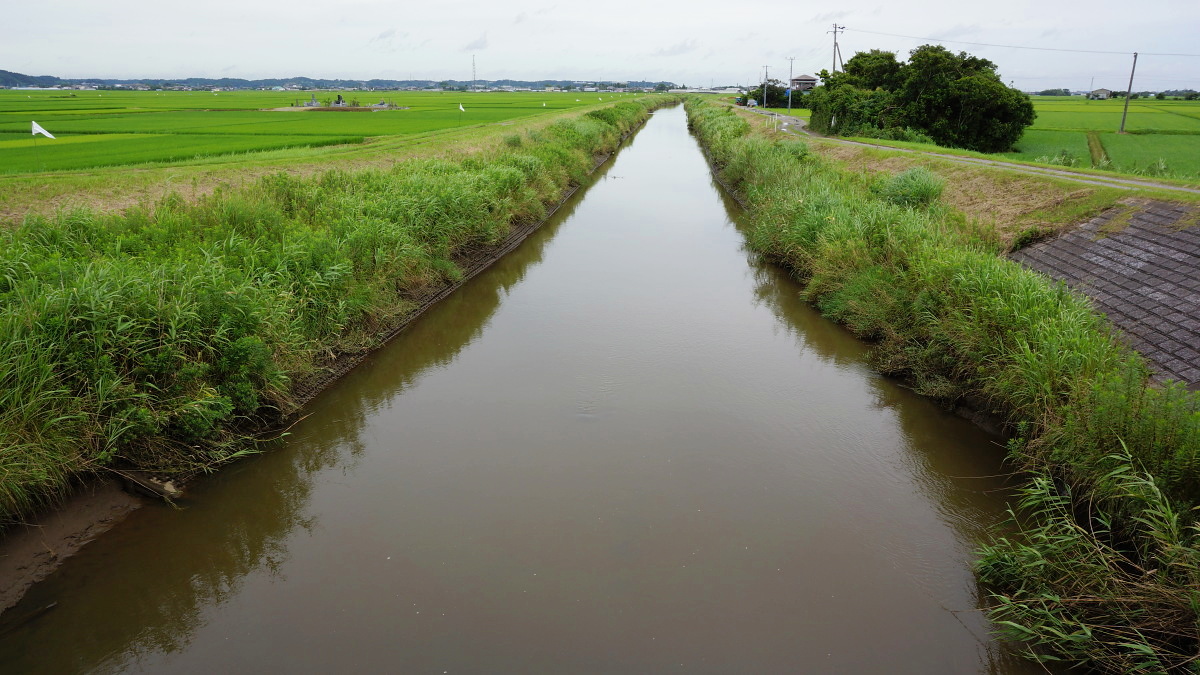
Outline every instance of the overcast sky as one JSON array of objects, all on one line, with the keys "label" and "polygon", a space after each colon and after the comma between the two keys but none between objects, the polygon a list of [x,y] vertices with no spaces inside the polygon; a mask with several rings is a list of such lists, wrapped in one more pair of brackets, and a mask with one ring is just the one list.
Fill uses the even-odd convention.
[{"label": "overcast sky", "polygon": [[[614,0],[602,3],[543,0],[360,1],[310,0],[47,0],[14,2],[4,10],[5,28],[0,44],[0,69],[29,74],[77,78],[288,77],[470,80],[473,54],[479,79],[666,80],[697,86],[746,83],[759,79],[766,64],[772,77],[786,76],[792,55],[795,74],[812,74],[831,65],[832,37],[828,32],[835,21],[847,27],[839,39],[846,60],[856,52],[878,47],[906,56],[909,50],[928,41],[879,33],[947,40],[944,45],[993,60],[1004,80],[1024,90],[1070,87],[1125,89],[1133,51],[1140,51],[1134,90],[1200,88],[1200,56],[1150,56],[1154,53],[1200,54],[1200,3],[1196,0],[1143,0],[1139,2],[1060,0],[1009,0],[1002,2],[848,0],[836,3],[709,0]],[[970,45],[963,42],[1117,52],[1121,54],[1086,54]]]}]

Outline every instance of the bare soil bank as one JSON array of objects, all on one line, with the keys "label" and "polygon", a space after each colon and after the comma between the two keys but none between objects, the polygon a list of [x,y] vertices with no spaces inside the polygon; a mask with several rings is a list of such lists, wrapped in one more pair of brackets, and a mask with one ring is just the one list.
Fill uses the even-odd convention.
[{"label": "bare soil bank", "polygon": [[81,488],[60,506],[52,511],[42,514],[31,523],[11,528],[0,542],[0,613],[13,606],[33,584],[49,575],[61,562],[145,503],[143,499],[125,492],[114,479],[96,480]]},{"label": "bare soil bank", "polygon": [[[120,481],[109,478],[98,478],[81,486],[74,495],[59,505],[0,535],[0,615],[6,623],[25,619],[4,616],[4,612],[18,602],[32,585],[48,576],[67,558],[147,502],[143,497],[132,495],[122,490]],[[580,187],[575,186],[568,189],[542,220],[515,225],[507,238],[495,247],[465,252],[456,261],[464,272],[460,281],[429,291],[417,300],[418,308],[382,330],[376,345],[361,351],[336,354],[311,378],[295,383],[293,411],[260,430],[263,434],[274,433],[283,428],[297,416],[301,407],[326,388],[345,375],[372,353],[386,344],[433,305],[446,297],[515,248],[550,218]],[[590,174],[609,160],[615,152],[596,156]],[[194,475],[171,477],[178,488]],[[622,138],[622,144],[643,125],[644,121]],[[0,623],[0,632],[10,628]]]}]

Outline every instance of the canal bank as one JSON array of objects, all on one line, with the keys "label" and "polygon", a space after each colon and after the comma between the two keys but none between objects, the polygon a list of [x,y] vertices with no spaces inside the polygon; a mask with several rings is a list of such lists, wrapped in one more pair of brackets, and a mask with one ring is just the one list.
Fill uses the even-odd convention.
[{"label": "canal bank", "polygon": [[[585,176],[595,172],[649,118],[648,111],[673,101],[668,97],[656,97],[652,102],[633,107],[641,113],[630,120],[628,104],[620,115],[608,110],[593,118],[613,124],[620,132],[614,146],[600,137],[583,146],[588,152],[584,166],[571,168],[573,159],[561,147],[542,164],[533,163],[534,169],[556,172],[569,170],[571,176],[557,176],[560,191],[539,218],[531,219],[515,214],[502,214],[514,220],[502,240],[483,244],[474,241],[451,251],[448,261],[454,272],[419,284],[400,279],[393,282],[402,297],[402,311],[371,317],[368,328],[353,326],[361,335],[350,344],[330,343],[302,373],[296,373],[289,393],[255,413],[263,416],[239,425],[237,447],[245,447],[252,443],[255,435],[272,436],[289,425],[306,402],[355,367],[375,349],[389,341],[423,313],[521,243],[530,234],[552,217],[580,186]],[[74,485],[33,489],[49,506],[36,514],[12,513],[12,504],[7,502],[0,523],[21,514],[20,520],[6,528],[0,541],[0,614],[17,602],[31,585],[44,578],[67,558],[143,504],[148,496],[178,499],[185,484],[199,474],[211,471],[222,459],[197,467],[144,470],[136,464],[108,460],[109,466],[98,466],[90,459],[88,471],[74,477]],[[5,472],[5,481],[19,482],[21,471]],[[35,472],[43,476],[63,473],[59,466]],[[530,173],[529,183],[546,183],[548,178]],[[551,144],[544,129],[541,136],[528,142]],[[23,486],[5,486],[6,494],[19,493]],[[6,622],[21,621],[21,617],[6,616]],[[475,159],[481,165],[496,158]],[[6,376],[21,377],[18,368]],[[580,132],[567,129],[569,136]],[[528,171],[531,162],[521,164]]]},{"label": "canal bank", "polygon": [[[0,659],[19,668],[102,672],[375,669],[469,672],[654,672],[679,668],[702,672],[759,671],[1021,672],[992,643],[968,563],[977,536],[1004,515],[999,440],[870,371],[862,344],[806,307],[789,276],[751,254],[678,109],[663,111],[555,218],[512,253],[434,307],[389,345],[313,400],[282,446],[198,482],[182,509],[142,508],[29,593],[23,608],[61,599],[57,608],[0,640]],[[47,654],[37,648],[64,633],[79,637]]]},{"label": "canal bank", "polygon": [[734,111],[690,100],[691,121],[728,183],[752,205],[752,246],[788,267],[805,282],[804,295],[824,313],[874,343],[872,360],[881,370],[902,376],[919,391],[948,401],[967,400],[1005,418],[1018,435],[1009,445],[1013,459],[1035,475],[1022,491],[1018,534],[994,539],[977,563],[981,578],[997,593],[992,611],[1010,638],[1031,645],[1037,653],[1115,672],[1155,672],[1189,664],[1200,641],[1192,593],[1200,576],[1200,548],[1188,509],[1197,502],[1200,466],[1200,398],[1178,383],[1158,387],[1144,359],[1121,342],[1087,300],[1000,256],[1002,250],[959,215],[939,204],[941,181],[921,167],[885,178],[850,172],[809,152],[805,143],[755,133]]}]

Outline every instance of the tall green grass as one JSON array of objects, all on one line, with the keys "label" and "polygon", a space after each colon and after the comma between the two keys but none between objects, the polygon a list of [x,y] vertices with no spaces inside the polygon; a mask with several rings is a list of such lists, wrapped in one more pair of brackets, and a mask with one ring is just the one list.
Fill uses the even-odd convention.
[{"label": "tall green grass", "polygon": [[[1128,485],[1115,479],[1114,452],[1127,447],[1129,462],[1151,474],[1164,502],[1186,510],[1200,503],[1200,396],[1174,384],[1160,389],[1151,383],[1143,358],[1123,345],[1084,299],[999,255],[1001,247],[935,201],[937,181],[930,177],[874,178],[846,171],[808,152],[796,140],[770,140],[750,135],[748,126],[730,109],[691,99],[687,104],[690,123],[722,175],[753,213],[752,247],[792,269],[805,283],[805,296],[829,316],[876,343],[872,356],[882,371],[907,377],[921,393],[970,402],[1000,416],[1021,433],[1012,450],[1027,468],[1047,471],[1074,488],[1072,504],[1101,504],[1114,516],[1109,528],[1132,543],[1128,558],[1151,570],[1157,549],[1147,544],[1136,513],[1120,507]],[[1038,645],[1040,652],[1106,667],[1107,650],[1048,640]],[[1034,513],[1021,540],[1064,566],[1063,552],[1042,548],[1040,527],[1056,525]],[[1011,587],[996,586],[1003,603],[1022,602]],[[1193,628],[1200,617],[1199,603],[1188,616]],[[1183,640],[1195,651],[1194,632]]]},{"label": "tall green grass", "polygon": [[1120,451],[1109,458],[1114,467],[1104,478],[1116,487],[1121,498],[1097,503],[1082,500],[1078,493],[1040,472],[1020,492],[1019,507],[1009,510],[1009,526],[1018,536],[1000,536],[982,548],[976,567],[981,582],[1007,591],[997,595],[990,614],[1001,635],[1022,646],[1027,657],[1042,662],[1088,663],[1110,673],[1141,673],[1196,672],[1196,645],[1200,638],[1196,617],[1200,604],[1200,544],[1194,518],[1178,511],[1151,478],[1137,469],[1129,454]]},{"label": "tall green grass", "polygon": [[399,163],[392,170],[331,171],[311,179],[275,174],[246,189],[223,191],[190,203],[176,196],[114,216],[79,209],[50,218],[30,217],[16,230],[0,232],[0,422],[0,520],[9,523],[64,491],[74,476],[108,467],[191,471],[209,468],[242,451],[241,432],[292,408],[291,387],[334,352],[367,348],[424,293],[461,278],[456,256],[502,242],[514,224],[536,221],[594,166],[596,154],[612,151],[621,138],[666,99],[647,97],[548,125],[516,147],[511,144],[458,161],[420,160]]}]

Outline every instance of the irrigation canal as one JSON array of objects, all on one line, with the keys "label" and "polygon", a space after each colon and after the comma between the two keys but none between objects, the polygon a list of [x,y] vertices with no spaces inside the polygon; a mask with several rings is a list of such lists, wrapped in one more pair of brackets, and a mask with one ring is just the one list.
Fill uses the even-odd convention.
[{"label": "irrigation canal", "polygon": [[796,284],[746,251],[737,206],[721,194],[679,108],[661,110],[551,221],[512,253],[455,293],[315,401],[279,449],[238,463],[193,486],[180,508],[144,507],[67,562],[11,611],[20,614],[56,601],[58,606],[0,638],[0,668],[6,673],[131,672],[178,673],[254,672],[552,673],[1026,672],[991,641],[969,565],[981,529],[1001,518],[1005,497],[998,439],[868,370],[864,346],[800,301]]}]

